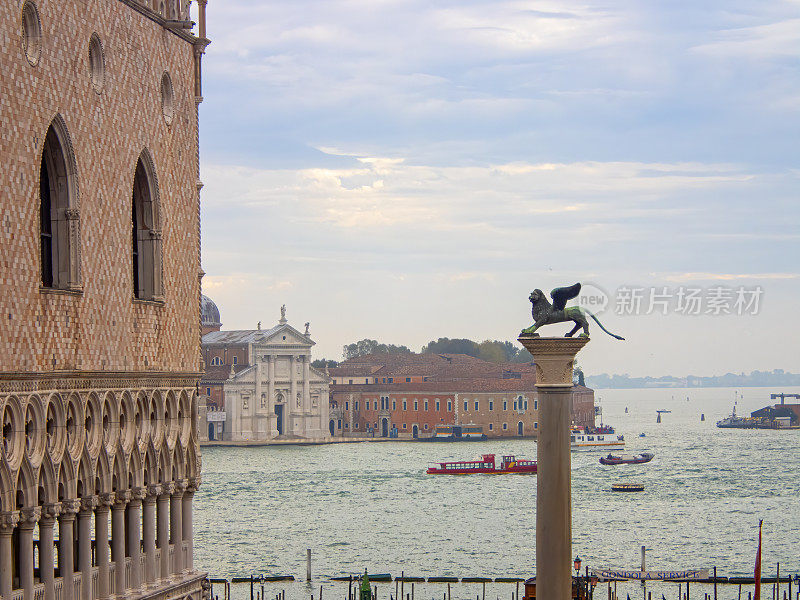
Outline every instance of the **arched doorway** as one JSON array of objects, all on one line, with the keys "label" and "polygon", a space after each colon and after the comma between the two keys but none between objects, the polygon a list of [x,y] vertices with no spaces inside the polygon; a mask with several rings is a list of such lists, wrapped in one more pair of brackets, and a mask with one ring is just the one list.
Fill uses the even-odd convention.
[{"label": "arched doorway", "polygon": [[284,404],[276,404],[274,408],[275,408],[275,412],[277,416],[277,422],[276,426],[279,435],[283,434],[283,420]]},{"label": "arched doorway", "polygon": [[519,422],[518,423],[518,434],[519,436],[523,436],[524,427],[522,421],[521,421]]},{"label": "arched doorway", "polygon": [[389,435],[389,422],[387,418],[383,418],[381,422],[381,433],[382,437],[388,437]]},{"label": "arched doorway", "polygon": [[412,437],[415,439],[417,439],[419,434],[419,429],[417,425],[415,423],[412,428]]},{"label": "arched doorway", "polygon": [[215,439],[215,425],[213,422],[208,424],[208,437],[209,441],[214,441]]},{"label": "arched doorway", "polygon": [[335,432],[335,422],[334,420],[330,420],[329,423],[329,427],[330,435],[333,436],[334,436]]}]

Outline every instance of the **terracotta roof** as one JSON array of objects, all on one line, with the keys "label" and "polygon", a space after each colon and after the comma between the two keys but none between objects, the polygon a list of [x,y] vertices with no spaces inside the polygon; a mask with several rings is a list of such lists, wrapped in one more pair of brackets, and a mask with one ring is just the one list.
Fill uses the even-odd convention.
[{"label": "terracotta roof", "polygon": [[[201,380],[202,382],[223,381],[228,380],[230,373],[230,365],[216,365],[214,366],[207,366],[204,374]],[[238,364],[234,366],[235,373],[238,373],[250,367],[246,364]]]}]

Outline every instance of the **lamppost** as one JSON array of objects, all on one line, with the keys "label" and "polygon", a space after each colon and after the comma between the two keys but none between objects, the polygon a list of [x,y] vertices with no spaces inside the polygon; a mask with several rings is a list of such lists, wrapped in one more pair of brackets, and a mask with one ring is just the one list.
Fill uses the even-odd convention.
[{"label": "lamppost", "polygon": [[578,600],[580,600],[580,576],[581,560],[577,554],[573,562],[573,565],[576,572],[576,596]]}]

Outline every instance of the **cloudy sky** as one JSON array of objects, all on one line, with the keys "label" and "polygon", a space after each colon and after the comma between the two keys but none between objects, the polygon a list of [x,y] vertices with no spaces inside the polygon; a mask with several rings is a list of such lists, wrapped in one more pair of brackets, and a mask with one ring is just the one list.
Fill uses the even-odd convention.
[{"label": "cloudy sky", "polygon": [[[601,320],[628,340],[620,343],[593,330],[593,341],[580,356],[587,373],[712,374],[778,368],[799,372],[800,185],[800,1],[709,0],[705,2],[434,0],[211,0],[208,10],[210,45],[204,63],[204,100],[201,109],[204,292],[218,303],[226,330],[274,324],[284,303],[291,323],[300,329],[309,320],[317,357],[340,358],[342,345],[367,337],[416,349],[437,337],[512,339],[530,322],[530,290],[589,281],[609,299]],[[701,298],[702,305],[686,308],[686,294]]]}]

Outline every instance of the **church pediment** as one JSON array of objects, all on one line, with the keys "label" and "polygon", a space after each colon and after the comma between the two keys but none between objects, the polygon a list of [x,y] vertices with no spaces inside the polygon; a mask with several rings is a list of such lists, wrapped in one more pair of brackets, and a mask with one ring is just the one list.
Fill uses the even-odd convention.
[{"label": "church pediment", "polygon": [[302,347],[309,348],[315,344],[309,337],[287,324],[283,324],[272,330],[259,341],[259,345],[278,346],[283,346]]}]

